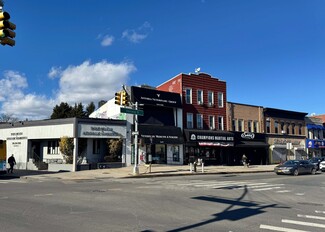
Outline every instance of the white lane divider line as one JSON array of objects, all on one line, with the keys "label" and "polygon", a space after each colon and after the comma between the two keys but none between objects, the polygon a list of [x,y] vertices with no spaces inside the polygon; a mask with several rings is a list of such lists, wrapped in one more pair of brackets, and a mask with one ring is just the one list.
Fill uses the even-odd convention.
[{"label": "white lane divider line", "polygon": [[2,196],[4,197],[0,197],[0,200],[8,199],[10,197],[6,196]]},{"label": "white lane divider line", "polygon": [[253,191],[265,191],[270,190],[283,188],[284,187],[276,186],[274,187],[265,188],[259,189],[253,189]]},{"label": "white lane divider line", "polygon": [[324,214],[325,214],[325,211],[323,211],[315,210],[315,213]]},{"label": "white lane divider line", "polygon": [[294,195],[300,196],[304,196],[306,194],[304,193],[297,193]]},{"label": "white lane divider line", "polygon": [[47,193],[49,194],[36,194],[33,196],[37,197],[50,196],[54,195],[51,193]]},{"label": "white lane divider line", "polygon": [[287,193],[292,191],[290,190],[280,190],[275,192],[279,193]]},{"label": "white lane divider line", "polygon": [[314,227],[321,228],[325,228],[325,224],[316,223],[306,222],[291,220],[286,219],[282,219],[283,224],[284,223],[288,223],[291,224],[300,225]]},{"label": "white lane divider line", "polygon": [[298,214],[297,217],[306,218],[310,219],[325,220],[325,217],[317,216],[310,215],[306,215]]},{"label": "white lane divider line", "polygon": [[311,231],[300,230],[288,228],[283,227],[279,227],[266,225],[261,224],[260,227],[260,229],[272,230],[273,231],[289,232],[309,232]]}]

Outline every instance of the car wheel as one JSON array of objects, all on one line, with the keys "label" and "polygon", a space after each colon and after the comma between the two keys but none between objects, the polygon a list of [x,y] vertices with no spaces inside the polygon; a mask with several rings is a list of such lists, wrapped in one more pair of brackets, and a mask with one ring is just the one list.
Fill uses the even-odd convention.
[{"label": "car wheel", "polygon": [[311,174],[314,175],[316,174],[316,169],[313,168],[311,171]]},{"label": "car wheel", "polygon": [[299,173],[298,169],[295,169],[293,173],[294,176],[298,176],[299,174]]}]

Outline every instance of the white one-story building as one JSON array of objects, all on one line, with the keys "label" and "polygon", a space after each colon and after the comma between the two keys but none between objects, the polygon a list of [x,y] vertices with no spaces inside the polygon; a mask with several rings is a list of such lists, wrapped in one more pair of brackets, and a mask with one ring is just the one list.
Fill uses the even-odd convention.
[{"label": "white one-story building", "polygon": [[[64,119],[29,121],[22,121],[10,123],[4,123],[0,124],[0,139],[6,142],[7,160],[13,153],[17,164],[16,169],[29,169],[33,170],[46,169],[50,171],[56,171],[63,170],[74,171],[86,168],[97,168],[98,163],[104,162],[104,157],[108,154],[107,141],[110,139],[122,139],[123,143],[121,157],[119,157],[121,165],[126,166],[130,165],[131,161],[131,151],[130,142],[127,136],[130,130],[125,120],[121,120],[90,118],[68,118]],[[60,138],[65,136],[72,138],[74,143],[73,158],[73,164],[65,164],[64,160],[59,148],[59,144]]]}]

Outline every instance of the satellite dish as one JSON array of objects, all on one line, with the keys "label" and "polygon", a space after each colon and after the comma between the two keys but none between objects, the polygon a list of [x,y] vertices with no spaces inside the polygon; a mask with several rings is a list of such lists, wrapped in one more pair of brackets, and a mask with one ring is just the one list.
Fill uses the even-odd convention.
[{"label": "satellite dish", "polygon": [[195,69],[195,72],[197,75],[200,71],[200,67]]}]

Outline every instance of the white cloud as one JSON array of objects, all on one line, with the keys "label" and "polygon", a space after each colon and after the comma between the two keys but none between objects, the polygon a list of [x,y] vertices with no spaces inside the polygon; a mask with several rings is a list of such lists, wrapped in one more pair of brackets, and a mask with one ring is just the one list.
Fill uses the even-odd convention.
[{"label": "white cloud", "polygon": [[111,46],[114,40],[114,37],[109,35],[105,35],[102,40],[101,43],[101,45],[105,47],[107,46]]},{"label": "white cloud", "polygon": [[130,42],[135,43],[139,43],[143,40],[148,37],[149,34],[152,30],[152,28],[149,22],[146,22],[138,28],[136,29],[126,29],[122,34],[122,38],[125,38],[129,40]]},{"label": "white cloud", "polygon": [[60,67],[52,67],[49,72],[48,74],[49,78],[54,79],[54,78],[59,76],[62,71],[62,68]]},{"label": "white cloud", "polygon": [[136,70],[135,66],[133,64],[125,63],[115,64],[102,61],[98,63],[92,64],[88,61],[86,61],[78,66],[70,66],[62,72],[60,79],[60,89],[57,95],[58,102],[65,102],[72,103],[79,102],[88,103],[92,101],[96,102],[102,99],[108,100],[109,98],[113,97],[114,93],[121,88],[122,84],[126,84],[130,73]]},{"label": "white cloud", "polygon": [[48,74],[50,78],[58,76],[59,86],[59,90],[52,90],[57,94],[54,96],[47,96],[34,93],[26,93],[28,85],[26,76],[16,71],[7,71],[3,73],[3,77],[0,76],[0,104],[0,113],[11,115],[22,120],[28,118],[29,120],[49,118],[55,105],[58,105],[62,102],[67,102],[72,105],[80,102],[85,105],[92,101],[96,104],[101,100],[108,100],[113,97],[115,92],[121,89],[122,84],[126,84],[130,74],[136,70],[135,66],[130,63],[123,63],[115,64],[104,61],[92,64],[88,60],[77,66],[71,65],[65,69],[52,67]]}]

